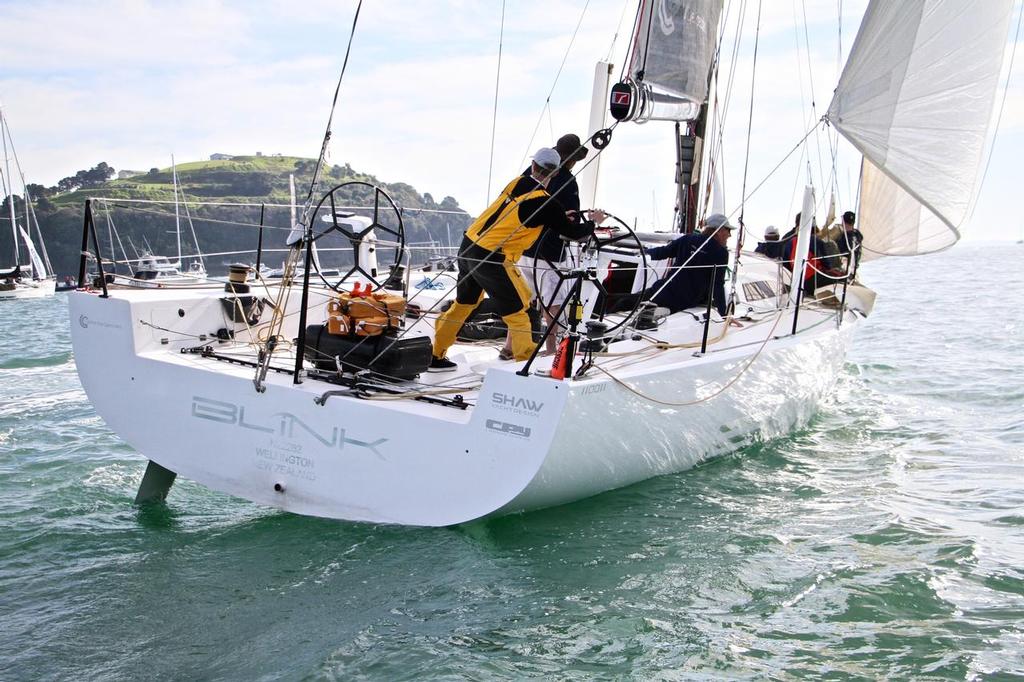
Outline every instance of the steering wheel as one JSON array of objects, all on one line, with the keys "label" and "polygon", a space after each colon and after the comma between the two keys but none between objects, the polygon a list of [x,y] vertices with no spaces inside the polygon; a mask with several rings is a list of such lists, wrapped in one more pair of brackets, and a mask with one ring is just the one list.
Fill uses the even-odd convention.
[{"label": "steering wheel", "polygon": [[[641,291],[647,289],[648,279],[648,261],[642,244],[636,233],[626,222],[611,214],[605,215],[619,224],[609,230],[599,226],[583,243],[581,253],[592,253],[599,256],[610,247],[621,244],[636,248],[641,260],[639,266],[643,276]],[[558,266],[534,253],[532,267],[533,288],[545,309],[553,305],[555,293],[561,292],[568,295],[564,288],[571,285],[568,280],[563,280],[558,291],[552,294],[552,300],[547,302],[543,300],[538,273],[542,268],[550,270],[555,273],[559,272]],[[606,335],[610,335],[631,320],[643,301],[639,299],[621,321],[607,329]],[[603,283],[595,280],[595,285],[602,295],[602,306],[598,313],[598,319],[603,320],[608,302],[608,293],[604,288]],[[561,321],[561,315],[555,318],[555,323],[562,329],[567,329],[567,325]],[[538,267],[542,260],[544,264]]]},{"label": "steering wheel", "polygon": [[[401,211],[389,194],[379,186],[363,181],[346,181],[329,190],[318,203],[311,217],[313,228],[312,244],[336,233],[347,239],[353,250],[353,265],[333,283],[321,271],[318,258],[313,259],[313,266],[323,283],[335,291],[340,291],[345,281],[355,273],[359,273],[373,285],[374,290],[381,289],[393,268],[401,262],[405,247],[404,225]],[[369,272],[360,261],[360,246],[364,238],[376,230],[392,236],[395,241],[387,246],[394,249],[394,262],[389,266],[381,267],[376,275]],[[347,205],[357,203],[371,191],[373,195],[372,220],[368,226],[358,231],[338,220],[354,216],[357,210],[369,210],[369,206],[345,210]],[[393,215],[397,228],[381,223],[382,213],[386,216]],[[327,223],[327,227],[320,229],[321,223]]]}]

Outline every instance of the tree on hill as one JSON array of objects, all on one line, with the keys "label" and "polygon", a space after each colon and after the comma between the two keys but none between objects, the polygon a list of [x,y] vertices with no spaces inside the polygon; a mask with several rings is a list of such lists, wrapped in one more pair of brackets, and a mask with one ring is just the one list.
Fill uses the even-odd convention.
[{"label": "tree on hill", "polygon": [[62,178],[55,187],[49,189],[49,193],[63,193],[81,189],[88,189],[97,187],[104,184],[117,172],[105,162],[101,162],[89,170],[80,170],[75,175]]},{"label": "tree on hill", "polygon": [[37,200],[50,195],[51,194],[51,190],[40,184],[32,183],[28,183],[26,187],[29,196]]}]

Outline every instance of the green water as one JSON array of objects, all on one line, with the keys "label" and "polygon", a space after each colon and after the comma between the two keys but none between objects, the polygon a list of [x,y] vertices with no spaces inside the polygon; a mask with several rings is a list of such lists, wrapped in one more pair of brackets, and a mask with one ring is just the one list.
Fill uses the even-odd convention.
[{"label": "green water", "polygon": [[857,339],[836,391],[806,430],[717,459],[689,472],[660,478],[563,507],[449,529],[411,529],[310,519],[267,510],[179,480],[166,507],[141,511],[130,506],[145,461],[106,429],[83,396],[71,357],[65,300],[0,304],[0,600],[0,680],[228,679],[232,680],[409,679],[793,679],[1024,679],[1024,294],[1024,247],[1006,243],[998,247],[967,245],[937,256],[869,263],[864,276],[880,292],[877,309]]}]

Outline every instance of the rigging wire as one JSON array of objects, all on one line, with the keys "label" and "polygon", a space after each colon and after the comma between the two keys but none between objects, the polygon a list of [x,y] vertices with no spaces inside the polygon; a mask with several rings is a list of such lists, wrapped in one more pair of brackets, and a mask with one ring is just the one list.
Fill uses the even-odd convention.
[{"label": "rigging wire", "polygon": [[616,26],[616,30],[612,38],[605,61],[611,63],[612,58],[619,34],[621,31],[622,25],[629,7],[632,5],[632,0],[626,0],[623,4],[623,8],[618,22]]},{"label": "rigging wire", "polygon": [[[816,108],[816,97],[814,88],[813,71],[806,7],[806,0],[801,0],[805,47],[806,47],[808,77],[811,100],[811,114],[813,121],[818,119]],[[819,177],[822,184],[822,197],[824,197],[826,188],[824,184],[823,167],[821,150],[820,137],[816,128],[815,141],[818,159]]]},{"label": "rigging wire", "polygon": [[[363,0],[359,0],[355,11],[341,71],[336,87],[321,148],[301,217],[303,232],[302,238],[294,242],[286,260],[282,281],[277,301],[272,304],[273,311],[268,339],[254,378],[254,385],[257,391],[261,393],[266,389],[264,383],[272,355],[274,341],[280,334],[284,321],[282,312],[285,301],[292,284],[298,258],[301,253],[304,242],[311,243],[313,238],[312,222],[310,214],[315,194],[318,189],[323,166],[331,136],[333,119],[336,108],[341,85],[346,71]],[[304,286],[303,300],[309,287]],[[308,285],[308,268],[304,274]],[[305,331],[300,328],[300,335]]]},{"label": "rigging wire", "polygon": [[[797,63],[797,82],[799,87],[800,95],[801,111],[806,110],[806,94],[803,81],[804,73],[802,66],[801,57],[802,49],[799,30],[796,4],[796,0],[793,0],[792,8],[793,14],[794,46],[795,46]],[[800,166],[806,166],[807,179],[805,180],[805,184],[812,184],[811,177],[810,156],[805,151],[801,153],[800,162]],[[798,173],[794,179],[794,185],[790,200],[789,214],[792,214],[793,208],[793,203],[798,195],[797,190],[800,183],[800,178]]]},{"label": "rigging wire", "polygon": [[580,15],[575,28],[554,79],[532,134],[527,144],[526,151],[523,156],[523,160],[520,165],[530,158],[530,149],[532,149],[539,128],[543,121],[545,113],[549,111],[551,99],[564,68],[590,4],[590,0],[587,0]]},{"label": "rigging wire", "polygon": [[647,34],[645,38],[643,57],[640,69],[637,73],[639,81],[645,77],[648,54],[650,46],[650,37],[653,26],[653,15],[655,7],[655,3],[650,1],[650,10],[647,17]]},{"label": "rigging wire", "polygon": [[738,56],[742,38],[747,6],[746,0],[741,0],[739,4],[736,27],[736,31],[731,50],[730,68],[726,80],[723,97],[720,105],[717,85],[719,81],[719,66],[721,62],[721,46],[724,40],[728,16],[732,8],[732,2],[726,9],[726,14],[722,21],[714,61],[714,81],[716,85],[715,104],[712,119],[715,124],[712,128],[715,132],[713,136],[704,135],[710,139],[708,158],[708,168],[703,181],[702,191],[705,211],[710,201],[713,178],[718,171],[724,171],[724,131],[732,97],[737,70]]},{"label": "rigging wire", "polygon": [[735,263],[732,273],[731,282],[730,303],[735,304],[737,295],[736,288],[740,258],[745,231],[745,199],[750,157],[750,148],[752,136],[752,129],[758,53],[761,22],[762,2],[759,0],[755,32],[751,78],[750,101],[747,135],[740,203],[739,230],[736,247]]},{"label": "rigging wire", "polygon": [[632,53],[629,48],[632,47],[634,52],[635,51],[639,35],[640,27],[642,22],[643,2],[638,5],[637,13],[634,18],[630,41],[627,47],[627,52],[620,70],[619,81],[626,81],[632,66]]},{"label": "rigging wire", "polygon": [[485,206],[490,202],[494,155],[499,92],[504,29],[506,2],[502,0],[501,21],[500,25],[497,64],[497,69],[495,83],[495,89],[492,120],[492,129],[488,170],[487,189],[487,193],[485,197]]},{"label": "rigging wire", "polygon": [[185,212],[187,221],[191,232],[198,256],[200,262],[205,270],[205,261],[199,245],[198,240],[190,211],[183,191],[181,193],[181,202]]}]

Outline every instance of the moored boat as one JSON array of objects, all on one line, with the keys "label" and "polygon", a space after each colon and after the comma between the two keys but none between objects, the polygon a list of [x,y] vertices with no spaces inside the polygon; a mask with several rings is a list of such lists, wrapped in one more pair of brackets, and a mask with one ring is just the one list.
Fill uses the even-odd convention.
[{"label": "moored boat", "polygon": [[[18,163],[6,117],[0,107],[0,139],[4,154],[4,166],[6,173],[0,171],[0,180],[4,190],[12,232],[13,266],[0,269],[0,300],[41,298],[55,295],[56,278],[53,272],[24,178]],[[10,164],[12,154],[22,186],[21,200],[24,211],[24,225],[19,224],[16,213],[15,183]],[[30,235],[33,224],[43,253],[41,257]],[[19,242],[23,245],[29,263],[23,263]]]}]

